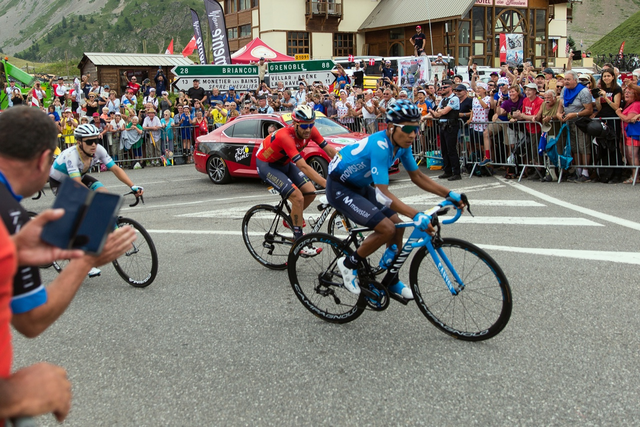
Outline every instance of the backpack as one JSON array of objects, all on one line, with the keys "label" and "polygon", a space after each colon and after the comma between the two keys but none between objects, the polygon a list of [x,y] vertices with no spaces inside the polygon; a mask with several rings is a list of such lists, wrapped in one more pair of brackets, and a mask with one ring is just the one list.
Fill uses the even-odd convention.
[{"label": "backpack", "polygon": [[[570,136],[570,132],[567,123],[564,123],[560,129],[557,136],[547,141],[545,149],[545,152],[552,165],[560,167],[564,169],[568,169],[573,159],[571,155]],[[563,132],[566,132],[566,143],[562,155],[558,154],[557,144],[560,140]]]}]

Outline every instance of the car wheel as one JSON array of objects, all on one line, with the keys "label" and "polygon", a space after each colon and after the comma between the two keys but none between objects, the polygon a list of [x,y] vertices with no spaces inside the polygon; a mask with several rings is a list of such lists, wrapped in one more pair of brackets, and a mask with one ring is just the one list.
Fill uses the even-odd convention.
[{"label": "car wheel", "polygon": [[323,158],[318,156],[314,156],[307,160],[307,163],[319,174],[326,179],[328,175],[328,162]]},{"label": "car wheel", "polygon": [[231,182],[231,176],[227,166],[223,159],[217,155],[213,155],[208,159],[207,164],[207,173],[209,177],[214,184],[225,184]]}]

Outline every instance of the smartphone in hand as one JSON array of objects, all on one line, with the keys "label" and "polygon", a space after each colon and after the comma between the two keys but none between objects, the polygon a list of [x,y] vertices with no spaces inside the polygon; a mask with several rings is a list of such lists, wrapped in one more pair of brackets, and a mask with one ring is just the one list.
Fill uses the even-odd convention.
[{"label": "smartphone in hand", "polygon": [[41,236],[42,240],[54,246],[64,249],[80,249],[91,255],[99,255],[102,251],[108,235],[114,228],[118,213],[123,200],[122,196],[108,193],[91,191],[87,187],[71,178],[66,178],[60,186],[53,208],[62,208],[66,211],[62,218],[45,225]]}]

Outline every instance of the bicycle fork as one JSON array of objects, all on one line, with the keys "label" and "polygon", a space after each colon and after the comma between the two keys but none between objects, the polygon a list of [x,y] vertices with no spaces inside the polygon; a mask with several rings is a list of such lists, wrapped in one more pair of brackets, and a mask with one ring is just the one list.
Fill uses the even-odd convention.
[{"label": "bicycle fork", "polygon": [[[425,246],[431,257],[438,271],[452,294],[453,295],[458,295],[460,291],[464,289],[465,286],[460,277],[441,247],[435,248],[430,240],[427,241]],[[452,274],[457,286],[453,284],[446,270],[443,265],[443,261],[450,273]]]}]

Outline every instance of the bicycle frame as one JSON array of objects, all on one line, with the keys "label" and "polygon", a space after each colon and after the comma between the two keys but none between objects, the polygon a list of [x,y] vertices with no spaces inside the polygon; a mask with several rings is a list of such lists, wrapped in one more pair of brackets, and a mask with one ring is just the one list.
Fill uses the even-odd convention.
[{"label": "bicycle frame", "polygon": [[[402,267],[414,249],[422,247],[426,248],[443,280],[452,294],[457,295],[465,286],[462,280],[441,247],[437,246],[437,243],[440,238],[440,223],[438,219],[438,213],[446,206],[454,206],[452,202],[446,201],[426,212],[432,219],[432,223],[436,228],[436,234],[432,237],[426,232],[422,231],[415,227],[415,223],[411,222],[407,222],[396,224],[396,228],[405,228],[414,227],[413,231],[402,247],[402,250],[397,254],[382,281],[382,284],[387,287],[395,283],[398,279],[399,272]],[[348,246],[352,241],[357,245],[357,241],[356,237],[357,233],[371,230],[368,228],[357,228],[350,231],[350,236],[345,242]],[[449,219],[442,221],[443,224],[449,224],[455,222],[461,216],[462,210],[457,210],[456,215]],[[457,284],[456,288],[444,266],[445,264]],[[434,240],[436,244],[434,247]]]}]

